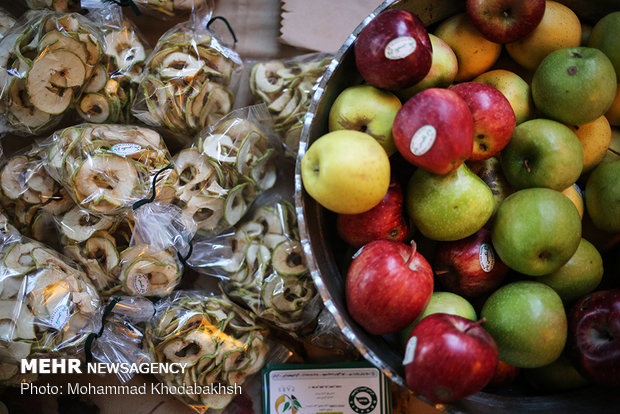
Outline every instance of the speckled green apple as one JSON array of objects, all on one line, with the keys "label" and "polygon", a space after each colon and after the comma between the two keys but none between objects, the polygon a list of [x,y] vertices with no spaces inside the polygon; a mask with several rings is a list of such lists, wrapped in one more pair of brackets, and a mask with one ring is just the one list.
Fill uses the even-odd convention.
[{"label": "speckled green apple", "polygon": [[482,308],[480,316],[485,319],[484,327],[497,343],[500,360],[512,365],[522,368],[534,368],[548,365],[560,356],[565,345],[567,336],[567,320],[565,310],[561,299],[552,288],[540,282],[526,281],[517,281],[501,287],[489,296]]},{"label": "speckled green apple", "polygon": [[426,171],[420,168],[416,170],[409,181],[406,193],[406,205],[408,214],[412,219],[417,229],[425,236],[431,239],[441,241],[450,241],[464,238],[478,231],[490,218],[494,208],[494,200],[492,192],[487,185],[463,163],[459,168],[445,175],[437,175]]},{"label": "speckled green apple", "polygon": [[583,166],[583,149],[576,134],[568,127],[558,122],[546,119],[535,119],[523,123],[517,126],[510,141],[501,153],[501,163],[504,174],[508,181],[514,188],[519,189],[534,187],[545,187],[561,191],[573,184],[580,176]]},{"label": "speckled green apple", "polygon": [[592,171],[586,183],[585,193],[586,209],[595,226],[601,230],[611,233],[615,233],[620,232],[620,159],[615,161],[601,163]]},{"label": "speckled green apple", "polygon": [[503,262],[511,268],[521,273],[532,276],[540,276],[554,272],[566,263],[572,256],[578,248],[581,238],[581,220],[577,209],[570,199],[557,191],[546,188],[530,188],[515,192],[506,198],[499,207],[495,216],[492,234],[492,240],[493,246]]}]

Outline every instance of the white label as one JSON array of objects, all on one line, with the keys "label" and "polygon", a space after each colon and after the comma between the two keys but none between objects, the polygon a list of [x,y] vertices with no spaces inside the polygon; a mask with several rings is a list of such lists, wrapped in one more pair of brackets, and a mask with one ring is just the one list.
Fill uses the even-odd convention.
[{"label": "white label", "polygon": [[121,156],[130,155],[138,152],[142,150],[142,148],[140,145],[133,143],[118,143],[120,144],[116,144],[111,147],[111,151],[116,154]]},{"label": "white label", "polygon": [[416,347],[417,345],[417,336],[413,336],[408,340],[406,348],[405,356],[403,360],[403,365],[411,364],[414,360]]},{"label": "white label", "polygon": [[362,247],[357,251],[353,254],[352,259],[356,259],[362,252],[364,248],[364,246]]},{"label": "white label", "polygon": [[425,125],[418,129],[413,136],[410,143],[410,150],[414,155],[419,156],[423,155],[430,150],[434,143],[436,138],[436,129],[431,125]]},{"label": "white label", "polygon": [[479,249],[479,262],[481,267],[484,272],[491,272],[494,266],[495,260],[494,254],[491,246],[483,242]]},{"label": "white label", "polygon": [[144,294],[149,291],[150,285],[150,284],[149,280],[147,276],[143,274],[137,274],[135,277],[133,282],[135,291],[140,294]]},{"label": "white label", "polygon": [[50,316],[50,325],[54,328],[58,330],[62,330],[66,324],[69,317],[70,311],[67,305],[63,304],[59,304],[54,310]]},{"label": "white label", "polygon": [[386,45],[384,54],[387,59],[393,60],[397,60],[402,59],[408,56],[413,53],[416,49],[417,45],[416,41],[413,37],[409,36],[402,36],[396,38],[392,40]]}]

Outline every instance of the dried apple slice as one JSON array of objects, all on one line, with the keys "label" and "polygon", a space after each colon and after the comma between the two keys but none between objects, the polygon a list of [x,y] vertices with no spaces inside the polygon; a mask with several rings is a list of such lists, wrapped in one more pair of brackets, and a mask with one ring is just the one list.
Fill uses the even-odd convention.
[{"label": "dried apple slice", "polygon": [[159,71],[160,75],[164,78],[187,78],[195,76],[204,66],[205,62],[189,54],[181,52],[173,52],[164,58],[162,62],[162,66]]},{"label": "dried apple slice", "polygon": [[65,236],[72,240],[79,242],[87,240],[97,231],[109,229],[113,223],[111,219],[104,216],[102,217],[93,215],[77,206],[65,213],[61,220],[60,225],[61,230]]},{"label": "dried apple slice", "polygon": [[284,80],[277,75],[278,70],[284,69],[285,65],[280,61],[270,61],[268,62],[261,62],[254,65],[253,72],[255,85],[256,89],[260,90],[268,94],[277,92],[284,86]]},{"label": "dried apple slice", "polygon": [[81,99],[77,109],[80,116],[87,121],[95,123],[104,123],[110,116],[110,105],[104,96],[98,93],[87,93]]},{"label": "dried apple slice", "polygon": [[226,199],[224,213],[224,217],[227,223],[232,226],[240,220],[247,211],[248,207],[247,203],[244,197],[244,193],[246,189],[250,184],[248,183],[244,183],[238,185],[229,191]]},{"label": "dried apple slice", "polygon": [[44,126],[50,122],[52,118],[50,114],[40,110],[32,105],[30,102],[26,88],[26,82],[22,79],[15,79],[12,84],[9,91],[9,103],[7,108],[10,114],[15,117],[17,124],[32,130],[34,131]]},{"label": "dried apple slice", "polygon": [[70,51],[80,57],[83,63],[87,63],[87,59],[88,53],[85,44],[75,39],[69,34],[65,32],[54,31],[50,31],[43,36],[37,47],[37,51],[40,53],[48,53],[55,50],[62,49]]},{"label": "dried apple slice", "polygon": [[105,88],[108,81],[108,74],[106,69],[104,65],[100,64],[96,65],[94,69],[90,79],[84,88],[84,92],[87,93],[98,92]]},{"label": "dried apple slice", "polygon": [[73,88],[81,86],[85,79],[85,67],[80,58],[70,51],[60,49],[43,55],[38,59],[34,61],[27,77],[27,88],[31,102],[39,110],[52,114],[59,114],[66,110],[70,104],[73,96]]},{"label": "dried apple slice", "polygon": [[15,156],[9,160],[9,162],[4,166],[0,175],[0,186],[4,195],[12,200],[16,200],[29,189],[26,183],[26,174],[29,168],[28,164],[28,160],[26,156]]},{"label": "dried apple slice", "polygon": [[132,65],[145,59],[145,51],[141,42],[133,31],[122,29],[124,30],[113,31],[105,35],[104,41],[104,45],[106,53],[113,58],[116,64],[121,71],[125,71]]},{"label": "dried apple slice", "polygon": [[212,231],[217,227],[224,212],[224,199],[219,197],[204,195],[197,195],[189,200],[185,208],[183,209],[183,213],[190,217],[195,221],[197,228],[201,230]]}]

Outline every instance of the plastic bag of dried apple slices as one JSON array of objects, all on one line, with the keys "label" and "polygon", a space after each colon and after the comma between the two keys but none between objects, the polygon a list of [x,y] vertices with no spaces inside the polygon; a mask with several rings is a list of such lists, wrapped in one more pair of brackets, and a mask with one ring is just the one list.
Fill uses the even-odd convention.
[{"label": "plastic bag of dried apple slices", "polygon": [[0,380],[10,380],[17,372],[15,365],[25,358],[77,357],[89,333],[97,327],[97,320],[94,316],[100,304],[100,298],[82,270],[67,258],[38,242],[19,235],[2,233],[3,240],[0,249],[0,316],[2,322],[0,326],[0,359],[3,363]]},{"label": "plastic bag of dried apple slices", "polygon": [[133,0],[139,11],[158,18],[164,20],[180,16],[186,15],[204,7],[212,7],[212,0]]},{"label": "plastic bag of dried apple slices", "polygon": [[276,181],[276,162],[279,150],[275,141],[271,117],[264,105],[255,105],[235,110],[198,136],[195,145],[182,150],[174,156],[173,163],[179,179],[173,203],[180,206],[184,214],[193,219],[197,225],[197,232],[204,236],[214,236],[235,225],[246,213],[259,193],[272,188]]},{"label": "plastic bag of dried apple slices", "polygon": [[286,148],[285,155],[296,158],[301,131],[303,127],[304,117],[310,104],[317,83],[331,61],[333,56],[325,53],[311,53],[305,55],[284,59],[277,59],[256,62],[251,66],[249,74],[249,89],[256,102],[266,103],[274,119],[275,129],[279,134]]},{"label": "plastic bag of dried apple slices", "polygon": [[171,169],[164,170],[171,162],[170,155],[160,135],[153,130],[139,126],[102,124],[81,124],[57,131],[48,139],[40,144],[45,148],[42,152],[45,166],[52,177],[63,185],[73,199],[82,207],[96,214],[115,214],[129,211],[134,203],[148,197],[152,182],[156,177],[157,200],[162,201],[170,201],[174,194],[173,184],[177,181],[176,173]]},{"label": "plastic bag of dried apple slices", "polygon": [[58,124],[65,114],[74,107],[95,72],[96,65],[100,61],[102,52],[102,36],[100,31],[85,17],[75,13],[59,13],[43,10],[37,10],[19,19],[0,42],[0,84],[1,98],[6,106],[4,131],[26,134],[38,134],[49,130]]},{"label": "plastic bag of dried apple slices", "polygon": [[194,13],[188,21],[174,26],[160,37],[153,51],[146,61],[146,67],[132,111],[135,117],[148,125],[166,128],[187,145],[191,137],[205,128],[214,124],[233,109],[236,88],[242,65],[242,61],[238,54],[217,38],[206,26],[211,15],[211,10],[205,8],[202,14]]},{"label": "plastic bag of dried apple slices", "polygon": [[183,363],[187,364],[184,374],[168,374],[158,377],[164,384],[180,391],[176,396],[198,412],[225,409],[240,392],[249,377],[259,372],[267,362],[282,362],[289,355],[282,347],[276,346],[268,339],[269,330],[224,296],[210,296],[200,292],[178,291],[156,304],[156,315],[145,331],[145,343],[155,362],[166,363]]},{"label": "plastic bag of dried apple slices", "polygon": [[60,248],[59,235],[56,228],[55,219],[70,210],[75,204],[64,188],[52,178],[44,167],[38,145],[18,151],[8,158],[0,157],[0,203],[9,220],[24,235],[46,244],[55,248]]},{"label": "plastic bag of dried apple slices", "polygon": [[320,299],[306,264],[299,238],[295,209],[290,203],[279,198],[256,208],[252,215],[238,225],[235,232],[212,240],[200,240],[195,242],[195,253],[188,263],[200,272],[223,278],[221,285],[225,293],[234,300],[245,306],[258,316],[285,330],[294,331],[305,327],[315,319],[321,308]]},{"label": "plastic bag of dried apple slices", "polygon": [[93,75],[76,105],[76,109],[80,117],[88,122],[99,123],[129,123],[132,119],[131,108],[137,92],[145,61],[148,52],[145,41],[134,24],[124,16],[121,7],[99,2],[96,7],[89,8],[89,18],[103,31],[103,52],[101,61],[96,65]]},{"label": "plastic bag of dried apple slices", "polygon": [[81,0],[24,0],[25,5],[30,9],[34,10],[41,9],[46,9],[58,12],[81,12]]}]

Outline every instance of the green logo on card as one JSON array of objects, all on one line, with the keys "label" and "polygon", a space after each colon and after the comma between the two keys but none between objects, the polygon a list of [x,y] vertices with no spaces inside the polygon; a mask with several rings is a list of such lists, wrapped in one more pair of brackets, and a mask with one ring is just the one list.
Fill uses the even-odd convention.
[{"label": "green logo on card", "polygon": [[349,396],[349,405],[356,413],[363,414],[371,413],[375,409],[377,405],[377,397],[374,391],[367,387],[358,387],[351,392]]}]

